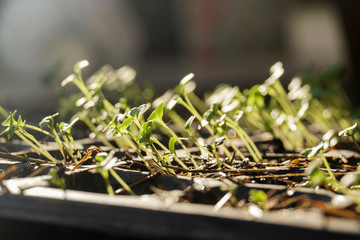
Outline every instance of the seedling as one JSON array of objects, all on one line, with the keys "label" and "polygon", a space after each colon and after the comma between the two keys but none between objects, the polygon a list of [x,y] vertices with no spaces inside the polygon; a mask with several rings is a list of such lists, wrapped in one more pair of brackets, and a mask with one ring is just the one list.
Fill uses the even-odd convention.
[{"label": "seedling", "polygon": [[112,150],[109,154],[102,152],[98,153],[95,157],[95,159],[98,163],[96,168],[96,172],[100,173],[102,176],[105,182],[107,191],[110,195],[114,195],[115,194],[113,189],[110,183],[109,177],[109,173],[113,176],[118,183],[129,193],[133,195],[135,195],[135,194],[128,185],[116,172],[113,168],[115,164],[118,160],[115,156],[114,158],[114,153]]},{"label": "seedling", "polygon": [[[311,185],[316,186],[323,184],[326,186],[331,186],[333,189],[351,197],[356,204],[360,204],[360,199],[358,195],[353,193],[352,191],[342,185],[336,178],[323,152],[330,146],[327,142],[322,141],[319,145],[311,149],[307,149],[301,153],[309,158],[313,158],[313,161],[304,172],[311,178]],[[327,177],[320,168],[323,163],[327,171],[328,175]],[[321,160],[317,160],[319,155]]]},{"label": "seedling", "polygon": [[183,143],[181,139],[168,127],[166,123],[164,123],[162,118],[163,114],[163,104],[160,104],[151,114],[148,118],[147,121],[149,122],[153,122],[159,125],[165,129],[175,140],[171,140],[178,142],[180,145],[185,151],[186,152],[195,168],[198,169],[198,166],[192,155],[187,148]]},{"label": "seedling", "polygon": [[255,189],[251,189],[249,192],[249,201],[259,206],[265,211],[269,210],[268,209],[268,205],[267,201],[268,201],[266,193],[264,191]]},{"label": "seedling", "polygon": [[356,122],[354,125],[343,130],[338,133],[338,134],[340,137],[343,136],[347,136],[351,137],[352,140],[358,150],[360,151],[360,146],[356,140],[355,137],[355,133],[359,132],[358,131],[358,127]]},{"label": "seedling", "polygon": [[[15,116],[16,112],[15,110],[14,112],[10,114],[6,120],[1,124],[6,127],[7,127],[0,135],[7,133],[8,139],[10,139],[14,134],[16,135],[21,139],[28,144],[35,150],[39,153],[41,154],[51,161],[55,163],[59,161],[53,157],[34,136],[27,132],[25,129],[27,126],[26,124],[19,115],[18,120],[15,120]],[[37,129],[36,126],[35,129]]]},{"label": "seedling", "polygon": [[216,139],[213,144],[214,145],[207,145],[207,147],[212,153],[216,160],[218,167],[218,169],[221,169],[221,164],[222,166],[221,162],[218,157],[216,148],[221,145],[222,145],[225,139],[225,137],[221,137],[217,139]]}]

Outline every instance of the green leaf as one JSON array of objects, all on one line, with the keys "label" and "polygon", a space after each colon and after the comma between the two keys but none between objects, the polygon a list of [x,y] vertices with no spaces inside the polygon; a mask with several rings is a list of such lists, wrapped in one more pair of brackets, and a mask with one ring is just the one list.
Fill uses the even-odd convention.
[{"label": "green leaf", "polygon": [[136,139],[140,142],[138,143],[150,143],[151,141],[150,142],[151,132],[151,128],[149,127],[146,131],[142,132],[138,138]]},{"label": "green leaf", "polygon": [[82,69],[83,69],[89,65],[89,62],[87,60],[83,60],[78,62],[74,65],[74,72],[78,74],[80,73]]},{"label": "green leaf", "polygon": [[53,128],[54,124],[54,120],[53,120],[55,116],[56,116],[60,113],[55,113],[55,114],[48,116],[42,119],[42,120],[39,124],[40,128],[43,129],[47,127],[52,128]]},{"label": "green leaf", "polygon": [[143,104],[138,107],[135,107],[130,110],[129,115],[133,118],[137,118],[148,110],[150,106],[150,104]]},{"label": "green leaf", "polygon": [[225,137],[221,137],[219,138],[218,138],[214,141],[215,145],[215,146],[219,146],[222,145],[225,139]]},{"label": "green leaf", "polygon": [[[225,121],[220,119],[216,121],[215,125],[216,127],[214,129],[214,134],[221,134],[219,135],[224,136],[226,134],[227,126]],[[225,116],[224,114],[223,116]]]},{"label": "green leaf", "polygon": [[172,110],[179,101],[180,100],[180,96],[176,95],[174,95],[169,101],[166,107],[168,110]]},{"label": "green leaf", "polygon": [[203,118],[203,120],[201,122],[201,126],[203,127],[210,123],[210,121],[214,118],[215,114],[215,111],[214,113],[213,108],[210,109],[204,113]]},{"label": "green leaf", "polygon": [[303,156],[306,156],[307,157],[310,153],[312,150],[311,148],[306,148],[308,149],[305,149],[299,153]]},{"label": "green leaf", "polygon": [[310,176],[311,184],[311,185],[316,186],[318,186],[325,182],[326,182],[326,176],[320,168],[321,167],[323,163],[321,160],[319,160],[311,162],[305,170],[304,173],[308,176]]},{"label": "green leaf", "polygon": [[177,140],[177,138],[173,137],[171,139],[170,137],[169,144],[169,148],[170,152],[176,155],[175,144]]},{"label": "green leaf", "polygon": [[215,113],[213,114],[217,114],[219,110],[219,104],[218,103],[214,103],[212,106],[212,111]]},{"label": "green leaf", "polygon": [[97,171],[102,172],[105,170],[108,170],[114,167],[119,158],[115,157],[114,156],[115,152],[113,151],[108,152],[110,153],[103,152],[97,153],[95,157],[95,158],[100,164],[96,167]]},{"label": "green leaf", "polygon": [[152,122],[147,122],[142,125],[142,132],[141,130],[139,137],[138,135],[137,141],[139,141],[139,143],[150,143],[150,138],[152,134]]},{"label": "green leaf", "polygon": [[16,111],[14,111],[14,112],[10,114],[6,120],[2,123],[3,126],[7,126],[7,127],[0,135],[7,133],[8,140],[9,139],[10,139],[15,132],[19,130],[25,126],[25,122],[23,121],[22,120],[21,116],[19,116],[17,121],[16,122],[15,117]]},{"label": "green leaf", "polygon": [[76,79],[76,75],[74,74],[69,75],[66,79],[65,79],[61,82],[61,86],[63,87],[72,82]]},{"label": "green leaf", "polygon": [[353,136],[357,131],[358,133],[358,127],[356,122],[354,125],[339,132],[338,135],[341,136]]},{"label": "green leaf", "polygon": [[101,153],[97,153],[95,157],[95,159],[97,162],[101,162],[105,160],[108,155],[108,153],[106,152],[99,152]]},{"label": "green leaf", "polygon": [[148,118],[148,121],[158,121],[162,122],[163,110],[163,103],[161,103],[151,114]]},{"label": "green leaf", "polygon": [[253,189],[252,189],[249,191],[250,201],[256,204],[265,204],[267,200],[267,196],[265,192],[261,190]]},{"label": "green leaf", "polygon": [[62,122],[59,125],[59,136],[68,135],[72,134],[71,133],[71,131],[70,131],[73,126],[79,119],[78,117],[74,119],[70,124]]},{"label": "green leaf", "polygon": [[65,183],[65,179],[59,176],[58,171],[54,168],[53,168],[50,173],[52,178],[51,179],[51,183],[58,187],[58,188],[65,189],[66,184]]},{"label": "green leaf", "polygon": [[311,158],[318,154],[320,150],[323,150],[324,148],[324,142],[321,142],[320,144],[315,147],[308,149],[306,149],[300,153],[301,155],[306,156],[309,158]]},{"label": "green leaf", "polygon": [[3,126],[9,126],[15,122],[14,118],[17,111],[16,109],[14,112],[9,114],[9,115],[2,123]]},{"label": "green leaf", "polygon": [[179,85],[183,87],[184,86],[190,81],[193,79],[194,75],[193,73],[190,73],[187,75],[181,80]]},{"label": "green leaf", "polygon": [[191,132],[191,127],[193,123],[193,122],[196,117],[195,115],[194,115],[190,117],[185,124],[185,130],[189,132]]},{"label": "green leaf", "polygon": [[132,121],[132,119],[130,118],[128,118],[124,120],[123,123],[122,122],[118,128],[118,130],[120,133],[124,133],[128,132],[128,128],[130,125]]}]

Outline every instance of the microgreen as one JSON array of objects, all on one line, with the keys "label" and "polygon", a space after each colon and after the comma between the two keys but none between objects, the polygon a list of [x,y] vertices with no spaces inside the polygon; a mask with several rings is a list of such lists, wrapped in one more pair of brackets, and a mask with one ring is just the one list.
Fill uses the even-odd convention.
[{"label": "microgreen", "polygon": [[351,137],[352,140],[355,145],[360,152],[360,146],[356,140],[355,137],[355,133],[359,132],[358,131],[358,127],[356,122],[355,124],[350,127],[347,128],[339,132],[338,134],[340,137],[343,136],[347,136]]},{"label": "microgreen", "polygon": [[249,201],[259,206],[265,211],[269,208],[268,207],[267,201],[268,201],[266,193],[264,191],[255,189],[251,189],[249,192]]},{"label": "microgreen", "polygon": [[[175,174],[174,164],[180,165],[182,169],[199,171],[204,166],[199,166],[200,162],[195,161],[194,154],[186,144],[194,144],[207,155],[207,159],[215,159],[218,168],[237,169],[228,163],[237,155],[243,160],[247,159],[244,152],[234,140],[240,140],[253,161],[260,162],[264,159],[250,135],[257,130],[268,132],[281,141],[286,150],[304,150],[302,154],[313,160],[305,172],[309,176],[313,185],[329,184],[343,193],[349,193],[347,188],[337,181],[324,154],[330,147],[335,145],[338,139],[334,133],[340,131],[338,137],[350,137],[360,152],[360,148],[356,140],[358,127],[346,112],[346,101],[342,94],[337,97],[328,81],[333,82],[341,75],[341,68],[335,68],[316,76],[308,72],[302,76],[297,76],[292,79],[286,91],[280,80],[284,72],[283,64],[279,62],[270,67],[270,77],[263,83],[241,91],[237,86],[221,85],[202,99],[195,92],[196,85],[193,73],[186,75],[175,88],[167,91],[159,98],[151,102],[152,89],[143,90],[135,84],[136,71],[129,66],[125,66],[117,70],[103,68],[84,82],[82,72],[90,63],[86,60],[75,63],[74,72],[61,83],[62,88],[73,83],[81,92],[69,97],[75,106],[75,112],[71,117],[72,121],[56,123],[56,119],[62,117],[61,112],[43,118],[37,127],[26,123],[20,115],[16,120],[16,111],[8,114],[0,109],[0,113],[7,117],[3,124],[6,129],[0,134],[7,134],[9,139],[15,135],[27,143],[35,150],[53,162],[58,162],[28,130],[39,132],[54,139],[65,160],[69,155],[79,165],[86,155],[82,159],[71,132],[76,122],[81,121],[85,124],[90,137],[97,137],[103,145],[111,149],[109,153],[98,153],[96,157],[97,163],[96,171],[103,176],[109,194],[114,194],[109,177],[114,177],[123,188],[132,193],[130,189],[115,172],[114,167],[117,160],[114,154],[115,149],[133,149],[142,160],[150,173]],[[253,203],[260,204],[266,210],[266,194],[261,191],[253,191],[250,198]],[[186,159],[178,159],[177,148],[183,149],[193,166],[185,165]],[[54,180],[58,186],[63,186],[56,172],[52,172]],[[183,115],[177,114],[181,108],[187,112]],[[186,121],[181,117],[191,115]],[[327,169],[327,175],[322,169],[322,165]],[[111,86],[116,91],[111,94]],[[309,125],[316,130],[310,131]],[[318,137],[324,133],[323,139]],[[159,132],[163,138],[159,139]]]},{"label": "microgreen", "polygon": [[118,160],[118,158],[114,157],[114,151],[109,152],[111,153],[102,152],[98,153],[95,157],[95,159],[98,163],[96,168],[96,172],[100,173],[103,178],[105,182],[107,191],[110,195],[114,195],[114,191],[110,183],[109,177],[109,173],[113,176],[118,183],[129,193],[133,195],[135,195],[135,194],[128,185],[116,172],[113,168]]},{"label": "microgreen", "polygon": [[[24,123],[26,122],[22,120],[21,115],[19,115],[18,120],[15,120],[15,116],[16,112],[15,110],[14,112],[10,114],[6,120],[1,124],[6,127],[7,127],[0,135],[7,133],[8,139],[10,139],[14,134],[16,135],[21,139],[28,144],[39,153],[46,157],[48,159],[53,162],[59,161],[55,159],[43,146],[36,138],[25,130],[26,127],[30,126]],[[38,129],[39,128],[33,127],[34,129]],[[40,129],[39,130],[40,132],[44,132]],[[50,133],[45,132],[48,134]]]},{"label": "microgreen", "polygon": [[189,157],[193,165],[198,169],[198,166],[195,160],[192,155],[187,148],[173,130],[169,128],[165,122],[164,123],[162,118],[163,114],[163,109],[164,107],[162,103],[149,115],[148,120],[149,122],[153,122],[159,125],[165,129],[175,140],[172,141],[174,141],[176,140],[185,151]]}]

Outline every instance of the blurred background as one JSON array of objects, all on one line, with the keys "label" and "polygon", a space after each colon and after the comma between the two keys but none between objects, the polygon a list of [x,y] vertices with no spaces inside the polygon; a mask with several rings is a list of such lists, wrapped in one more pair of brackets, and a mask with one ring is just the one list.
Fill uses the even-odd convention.
[{"label": "blurred background", "polygon": [[181,78],[190,72],[194,72],[199,94],[213,89],[220,83],[228,83],[245,88],[264,81],[268,77],[270,65],[282,60],[285,69],[284,84],[310,63],[321,69],[328,67],[335,63],[344,64],[350,72],[343,81],[353,101],[359,104],[356,90],[359,67],[359,23],[356,11],[360,4],[355,0],[350,1],[290,0],[220,0],[130,0],[76,0],[0,0],[0,104],[11,110],[17,109],[26,119],[34,117],[38,120],[56,110],[56,91],[63,79],[73,72],[72,67],[79,60],[87,59],[90,63],[84,74],[88,76],[105,64],[109,64],[116,68],[126,65],[132,66],[138,73],[136,81],[140,84],[152,83],[159,94],[177,85]]}]

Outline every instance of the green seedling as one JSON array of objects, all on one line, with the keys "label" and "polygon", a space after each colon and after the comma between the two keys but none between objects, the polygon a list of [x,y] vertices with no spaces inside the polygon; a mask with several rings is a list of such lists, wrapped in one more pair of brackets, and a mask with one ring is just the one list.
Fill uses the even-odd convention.
[{"label": "green seedling", "polygon": [[[19,114],[18,120],[15,120],[15,116],[16,112],[15,110],[14,112],[10,114],[6,120],[1,124],[6,127],[6,128],[0,135],[7,134],[9,140],[14,134],[16,135],[22,140],[28,144],[35,150],[39,153],[44,156],[49,160],[56,163],[58,160],[54,158],[34,136],[26,131],[25,128],[29,126],[22,119],[20,115]],[[38,130],[41,132],[50,135],[49,133],[40,129]],[[38,129],[39,128],[33,127],[30,128],[34,129]]]},{"label": "green seedling", "polygon": [[[186,121],[184,129],[187,131],[190,138],[193,143],[209,155],[209,156],[214,157],[211,151],[208,151],[208,149],[198,142],[198,141],[194,135],[193,136],[192,130],[192,126],[194,121],[196,117],[194,116],[192,116]],[[174,140],[175,142],[175,137]]]},{"label": "green seedling", "polygon": [[358,150],[360,151],[360,146],[356,140],[355,137],[355,133],[359,132],[358,131],[358,127],[356,122],[355,124],[350,127],[347,128],[343,130],[338,133],[339,137],[343,136],[347,136],[351,137],[352,140]]},{"label": "green seedling", "polygon": [[217,154],[217,149],[216,149],[217,147],[222,145],[224,143],[225,137],[221,137],[217,139],[216,139],[213,144],[214,145],[207,145],[208,150],[211,151],[216,160],[218,167],[218,169],[221,169],[221,166],[222,164]]},{"label": "green seedling", "polygon": [[[131,131],[131,125],[134,119],[136,119],[135,117],[139,116],[139,114],[143,114],[145,109],[141,108],[139,108],[144,110],[142,111],[133,111],[133,118],[131,117],[126,117],[131,115],[129,115],[130,110],[128,110],[123,114],[117,114],[103,131],[107,131],[108,136],[111,132],[114,137],[114,139],[116,139],[120,137],[124,140],[125,144],[131,148],[136,151],[136,152],[143,160],[145,165],[152,174],[153,170],[145,159],[142,153],[141,154],[141,150],[144,150],[150,156],[151,156],[154,161],[156,161],[156,158],[150,152],[149,153],[145,147],[144,149],[141,143],[140,143]],[[134,114],[136,112],[138,114]]]},{"label": "green seedling", "polygon": [[57,187],[62,189],[65,190],[66,186],[65,177],[64,179],[65,169],[64,162],[60,161],[59,161],[53,169],[51,170],[50,175],[52,176],[51,181],[51,183]]},{"label": "green seedling", "polygon": [[[46,117],[39,123],[39,127],[44,130],[45,128],[49,128],[51,131],[51,135],[54,139],[58,146],[63,158],[65,158],[65,152],[64,154],[65,148],[56,130],[55,131],[54,117],[55,117],[59,114],[57,113]],[[70,153],[71,155],[71,152]]]},{"label": "green seedling", "polygon": [[158,125],[165,129],[167,133],[169,133],[174,140],[171,140],[178,143],[180,144],[180,145],[185,151],[186,152],[195,168],[198,169],[198,166],[195,160],[192,155],[182,141],[181,138],[178,137],[173,130],[169,128],[162,118],[163,114],[164,107],[163,104],[160,104],[150,115],[147,120],[149,122],[153,122]]},{"label": "green seedling", "polygon": [[[204,119],[202,122],[202,126],[206,125],[210,123],[215,128],[214,134],[219,134],[224,137],[233,149],[242,159],[246,158],[240,150],[233,144],[231,140],[227,135],[227,127],[235,131],[237,135],[244,143],[247,149],[252,156],[255,162],[260,162],[262,159],[261,153],[259,151],[256,146],[245,131],[241,128],[237,122],[233,120],[225,114],[220,111],[218,104],[214,104],[204,115]],[[215,120],[215,116],[219,116],[219,118]]]},{"label": "green seedling", "polygon": [[76,102],[77,107],[82,109],[77,112],[76,115],[80,120],[84,122],[91,131],[101,140],[104,145],[114,149],[114,147],[103,134],[101,130],[107,126],[106,118],[111,119],[116,111],[116,109],[104,96],[101,91],[102,87],[108,78],[103,74],[99,74],[91,85],[87,86],[84,81],[81,74],[82,70],[88,66],[89,62],[85,60],[77,62],[74,66],[74,70],[75,74],[72,74],[64,80],[61,84],[62,88],[71,83],[75,84],[82,93],[84,97],[78,99]]},{"label": "green seedling", "polygon": [[103,178],[105,182],[107,191],[110,195],[114,195],[114,191],[110,183],[109,177],[109,173],[113,176],[118,183],[129,193],[133,195],[135,195],[135,194],[128,185],[116,172],[113,168],[118,160],[114,155],[114,151],[109,152],[111,153],[107,153],[103,152],[99,153],[95,156],[95,159],[98,163],[96,168],[96,172],[100,173]]},{"label": "green seedling", "polygon": [[249,192],[249,201],[257,205],[263,209],[265,211],[269,210],[268,209],[268,205],[267,201],[268,201],[266,193],[264,191],[255,189],[251,189]]},{"label": "green seedling", "polygon": [[[63,139],[66,144],[68,149],[69,149],[68,153],[73,160],[74,158],[75,163],[77,163],[77,159],[78,157],[80,160],[81,156],[80,152],[78,149],[74,139],[71,133],[71,129],[75,123],[79,120],[79,118],[75,118],[72,122],[68,124],[69,123],[62,122],[58,124],[59,133],[59,137]],[[77,153],[77,158],[74,155],[74,153]]]},{"label": "green seedling", "polygon": [[232,167],[224,162],[221,162],[218,156],[217,151],[217,147],[223,145],[224,141],[226,138],[225,137],[221,137],[215,140],[212,146],[209,144],[204,146],[199,143],[192,133],[192,126],[194,119],[195,121],[195,116],[191,116],[187,121],[185,125],[185,129],[188,133],[190,137],[191,140],[201,149],[209,156],[215,158],[217,162],[219,170],[221,167],[221,165],[223,165],[228,168],[231,169],[236,169]]},{"label": "green seedling", "polygon": [[[167,105],[167,109],[171,111],[175,106],[177,104],[179,104],[186,108],[199,122],[203,122],[206,121],[192,104],[188,95],[189,91],[190,92],[194,90],[186,88],[187,84],[189,84],[194,76],[193,74],[189,74],[183,78],[180,82],[178,89],[180,95],[174,95]],[[215,138],[216,137],[213,129],[207,124],[203,125],[209,133]],[[223,146],[222,147],[222,148],[229,159],[230,157],[231,159],[231,154],[227,148]]]},{"label": "green seedling", "polygon": [[[306,175],[310,176],[310,181],[313,186],[317,186],[323,184],[326,186],[331,186],[333,189],[351,197],[355,203],[360,204],[360,199],[358,195],[354,193],[346,187],[341,184],[336,178],[330,166],[324,153],[330,145],[326,142],[322,141],[319,145],[311,149],[306,149],[301,153],[309,158],[313,158],[313,161],[308,167],[305,171]],[[321,169],[322,163],[327,170],[328,176],[325,175]],[[320,160],[318,160],[318,156],[320,156]]]}]

